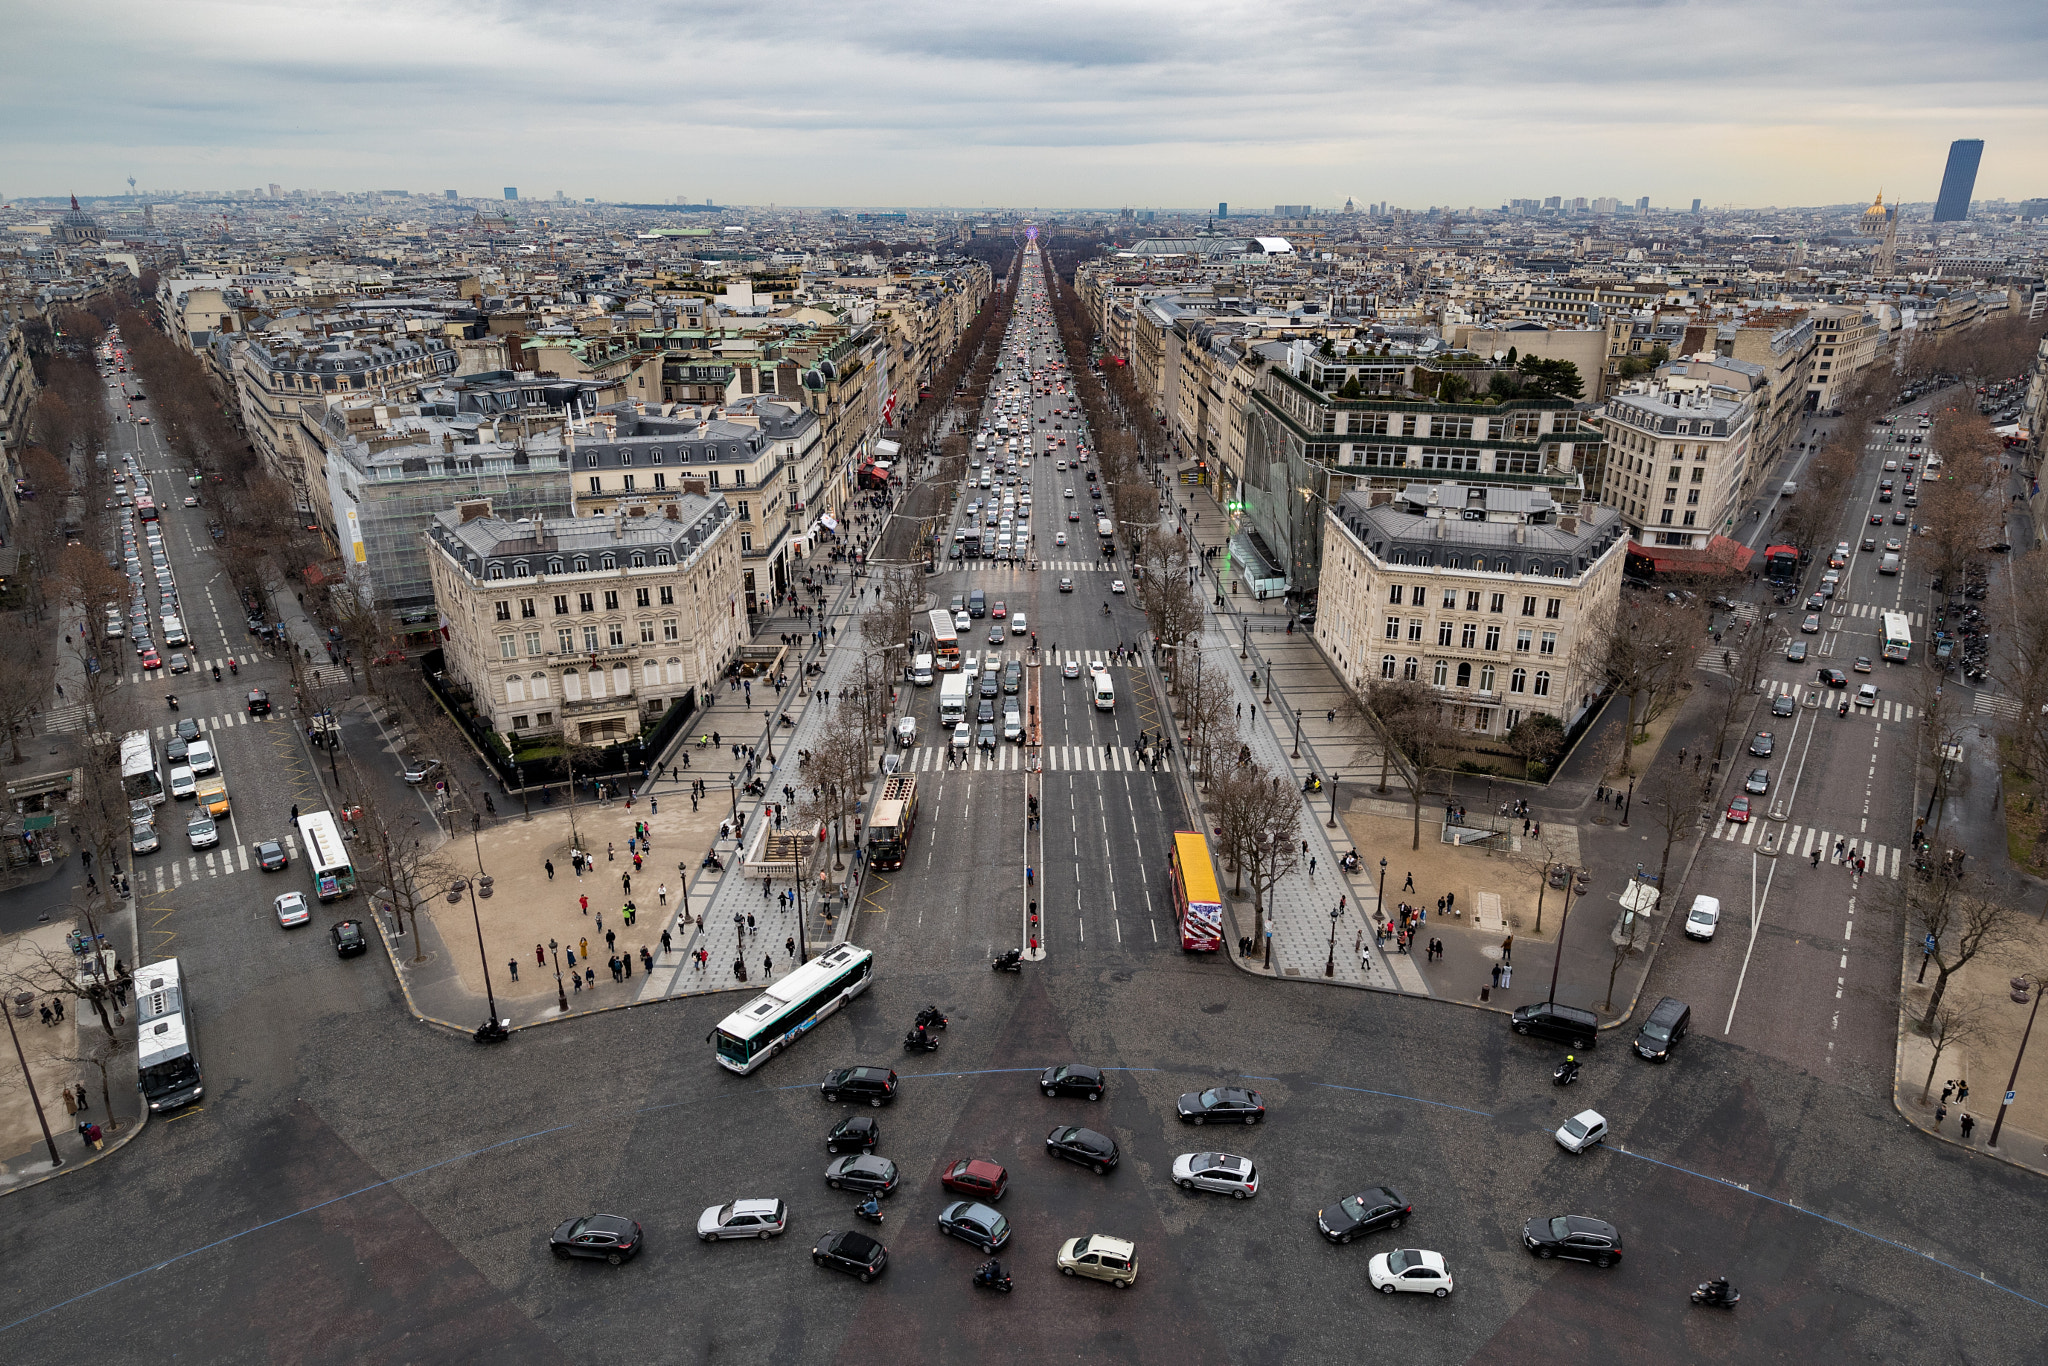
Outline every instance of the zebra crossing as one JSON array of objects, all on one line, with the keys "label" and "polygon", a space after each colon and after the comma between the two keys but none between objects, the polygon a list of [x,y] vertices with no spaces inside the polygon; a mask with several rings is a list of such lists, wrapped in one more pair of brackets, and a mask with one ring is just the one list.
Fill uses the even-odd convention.
[{"label": "zebra crossing", "polygon": [[[1156,769],[1150,769],[1131,747],[1120,745],[1111,746],[1106,754],[1100,747],[1080,745],[1040,746],[1042,769],[1049,771],[1135,772],[1140,771],[1173,772],[1171,760],[1161,756]],[[1026,748],[1010,742],[991,750],[972,749],[966,761],[953,766],[969,771],[1021,771],[1029,768],[1031,760]],[[941,746],[919,746],[910,750],[902,771],[927,772],[947,769],[948,748]]]},{"label": "zebra crossing", "polygon": [[[202,734],[248,724],[265,724],[281,719],[274,713],[264,716],[251,718],[246,712],[232,712],[206,718],[193,718]],[[166,741],[176,734],[178,720],[174,720],[168,723],[151,728],[152,734],[157,741]]]},{"label": "zebra crossing", "polygon": [[[1853,618],[1872,618],[1880,616],[1887,611],[1894,610],[1881,605],[1860,603],[1837,603],[1834,615]],[[1911,626],[1920,627],[1925,624],[1925,617],[1923,612],[1913,612],[1904,614],[1909,616]]]},{"label": "zebra crossing", "polygon": [[[252,845],[242,845],[231,848],[223,847],[166,858],[147,855],[136,856],[134,879],[137,883],[153,878],[153,890],[158,893],[174,890],[188,883],[246,872],[257,866],[251,858]],[[287,831],[282,840],[289,859],[296,860],[299,856],[295,833]],[[159,836],[167,848],[182,835],[175,831],[165,831]]]},{"label": "zebra crossing", "polygon": [[1025,559],[999,560],[978,559],[970,561],[948,561],[940,572],[951,573],[979,572],[984,573],[1010,573],[1060,571],[1076,572],[1081,571],[1114,572],[1099,559],[1079,560],[1040,560],[1036,562],[1036,570],[1032,572]]},{"label": "zebra crossing", "polygon": [[[1870,841],[1849,834],[1796,825],[1788,827],[1782,852],[1785,856],[1808,859],[1819,849],[1823,862],[1839,864],[1848,859],[1865,858],[1869,874],[1895,879],[1899,877],[1905,850],[1901,847]],[[1712,833],[1713,838],[1747,846],[1757,839],[1762,821],[1731,822],[1723,815]],[[1843,848],[1839,857],[1835,852],[1838,840]]]},{"label": "zebra crossing", "polygon": [[2007,720],[2017,720],[2021,713],[2020,703],[2010,696],[1989,694],[1979,691],[1974,698],[1973,710],[1975,714],[1997,716]]},{"label": "zebra crossing", "polygon": [[[1881,698],[1875,707],[1860,707],[1852,705],[1852,714],[1868,713],[1873,719],[1889,722],[1913,720],[1919,712],[1916,706]],[[1784,696],[1798,698],[1809,689],[1826,693],[1829,707],[1836,705],[1840,699],[1840,691],[1827,689],[1816,683],[1767,680],[1763,685],[1766,696]]]}]

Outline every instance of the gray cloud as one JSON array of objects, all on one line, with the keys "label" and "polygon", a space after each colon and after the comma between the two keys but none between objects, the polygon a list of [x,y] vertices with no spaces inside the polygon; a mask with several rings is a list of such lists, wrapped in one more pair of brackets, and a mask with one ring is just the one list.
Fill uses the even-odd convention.
[{"label": "gray cloud", "polygon": [[1982,194],[2033,194],[2048,153],[2042,70],[2048,27],[2039,3],[1774,0],[1521,0],[1352,0],[1193,0],[994,8],[911,0],[882,6],[502,0],[183,0],[175,6],[104,0],[31,8],[15,0],[0,61],[0,186],[13,193],[108,192],[130,173],[158,188],[250,185],[488,190],[505,182],[623,199],[710,195],[725,202],[1115,204],[1340,202],[1347,193],[1408,204],[1490,204],[1512,194],[1649,194],[1659,202],[1815,203],[1854,200],[1884,185],[1897,197],[1931,198],[1949,138],[1986,137]]}]

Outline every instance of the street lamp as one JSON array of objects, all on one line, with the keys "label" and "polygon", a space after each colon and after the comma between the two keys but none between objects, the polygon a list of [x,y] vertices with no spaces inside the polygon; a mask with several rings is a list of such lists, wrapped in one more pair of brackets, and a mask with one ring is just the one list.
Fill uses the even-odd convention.
[{"label": "street lamp", "polygon": [[1334,955],[1336,928],[1344,913],[1343,904],[1341,900],[1339,904],[1330,911],[1331,927],[1329,943],[1329,951],[1324,974],[1326,978],[1334,978]]},{"label": "street lamp", "polygon": [[481,929],[480,916],[476,903],[478,896],[488,898],[492,891],[492,880],[488,874],[480,874],[474,882],[466,878],[457,878],[449,887],[445,895],[449,904],[459,904],[464,892],[468,892],[476,932],[489,1012],[488,1024],[495,1026],[498,1019],[486,952]]},{"label": "street lamp", "polygon": [[2016,1002],[2024,1000],[2030,987],[2033,999],[2028,1021],[2000,1105],[1999,1114],[1987,1142],[1989,1149],[1996,1149],[2003,1123],[2010,1105],[2016,1094],[2017,1076],[2037,1014],[2044,988],[2048,988],[2048,979],[2016,977],[2010,980],[2013,988],[2012,997]]},{"label": "street lamp", "polygon": [[568,1006],[561,970],[560,957],[557,942],[551,938],[548,945],[553,960],[558,992],[558,1008],[560,1012],[566,1013]]},{"label": "street lamp", "polygon": [[1384,916],[1384,889],[1388,863],[1384,856],[1379,862],[1378,909],[1379,915]]},{"label": "street lamp", "polygon": [[523,821],[531,822],[530,795],[524,781],[522,764],[515,764],[515,781],[519,786],[522,798],[523,810]]},{"label": "street lamp", "polygon": [[1556,947],[1554,952],[1553,971],[1546,1003],[1554,1002],[1556,985],[1560,967],[1562,947],[1568,923],[1572,894],[1575,889],[1579,871],[1575,865],[1565,865],[1567,874],[1564,903]]}]

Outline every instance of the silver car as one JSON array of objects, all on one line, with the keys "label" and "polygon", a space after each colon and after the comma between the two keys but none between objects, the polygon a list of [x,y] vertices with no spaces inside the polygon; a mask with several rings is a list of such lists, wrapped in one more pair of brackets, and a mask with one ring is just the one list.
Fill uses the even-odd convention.
[{"label": "silver car", "polygon": [[1239,1200],[1256,1195],[1258,1188],[1258,1176],[1250,1159],[1226,1153],[1207,1152],[1183,1154],[1175,1159],[1172,1170],[1174,1182],[1184,1189],[1200,1189],[1230,1195]]},{"label": "silver car", "polygon": [[782,1233],[787,1227],[786,1205],[778,1199],[762,1198],[738,1200],[705,1209],[697,1222],[697,1234],[702,1241],[743,1238],[765,1239]]},{"label": "silver car", "polygon": [[882,1196],[890,1194],[898,1182],[897,1166],[892,1160],[867,1153],[861,1153],[841,1157],[828,1164],[824,1175],[829,1187],[869,1192]]}]

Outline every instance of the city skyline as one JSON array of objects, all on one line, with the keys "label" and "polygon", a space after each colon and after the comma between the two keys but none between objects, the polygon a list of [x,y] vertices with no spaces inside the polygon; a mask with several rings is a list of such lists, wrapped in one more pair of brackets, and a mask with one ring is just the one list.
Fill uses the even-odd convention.
[{"label": "city skyline", "polygon": [[[1281,203],[1481,206],[1558,194],[1741,208],[1935,198],[1950,141],[1985,139],[1977,197],[2021,200],[2041,193],[2026,172],[2048,162],[2042,91],[2020,77],[2048,53],[2048,24],[2032,6],[1972,5],[1969,25],[1929,24],[1926,8],[1886,3],[1851,30],[1820,6],[1513,6],[1454,0],[1424,16],[1387,4],[1046,6],[987,17],[921,4],[850,17],[844,10],[779,10],[771,33],[751,7],[625,4],[563,22],[558,9],[462,0],[426,7],[371,0],[334,10],[197,1],[168,11],[120,0],[15,15],[17,66],[0,101],[14,135],[0,161],[0,191],[26,196],[123,194],[128,175],[157,190],[277,183],[348,191],[453,186],[478,199],[517,183],[524,198],[582,200],[978,207],[1241,204],[1254,213]],[[1633,74],[1625,53],[1686,51],[1684,68],[1660,60]],[[1915,30],[1914,61],[1902,66],[1887,33]],[[1982,54],[1992,30],[2005,61],[1991,70]]]}]

